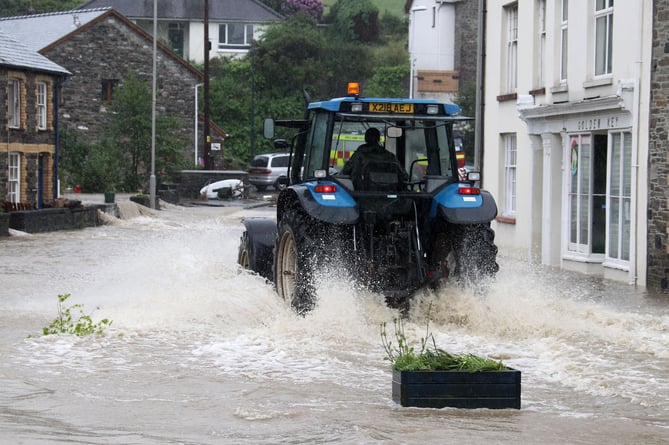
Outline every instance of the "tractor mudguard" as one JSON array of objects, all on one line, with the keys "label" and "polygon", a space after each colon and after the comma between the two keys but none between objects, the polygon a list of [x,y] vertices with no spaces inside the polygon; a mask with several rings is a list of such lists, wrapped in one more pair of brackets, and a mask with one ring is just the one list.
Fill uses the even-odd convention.
[{"label": "tractor mudguard", "polygon": [[257,273],[270,281],[273,279],[273,264],[274,250],[277,234],[277,226],[274,220],[267,218],[246,218],[242,221],[246,230],[247,244],[245,247],[248,253],[249,269]]},{"label": "tractor mudguard", "polygon": [[[331,181],[313,181],[291,186],[284,192],[292,192],[306,213],[316,219],[327,223],[336,224],[353,224],[357,222],[359,217],[359,213],[356,201],[352,197],[341,185]],[[328,192],[326,187],[334,187],[332,192]],[[279,205],[279,214],[282,206],[281,199]],[[317,185],[321,190],[317,192]],[[282,194],[286,197],[286,193]]]},{"label": "tractor mudguard", "polygon": [[451,184],[445,188],[434,197],[430,214],[433,218],[437,217],[445,219],[448,222],[455,224],[481,224],[490,222],[497,216],[497,207],[494,199],[490,193],[484,190],[480,190],[480,194],[476,195],[463,195],[459,194],[458,189],[464,185],[461,184]]}]

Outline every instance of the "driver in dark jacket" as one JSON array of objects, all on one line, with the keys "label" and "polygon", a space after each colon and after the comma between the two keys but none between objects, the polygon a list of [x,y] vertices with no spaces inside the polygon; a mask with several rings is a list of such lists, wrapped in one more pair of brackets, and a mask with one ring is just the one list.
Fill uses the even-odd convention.
[{"label": "driver in dark jacket", "polygon": [[395,155],[385,149],[380,143],[380,132],[377,128],[371,127],[365,131],[365,144],[359,146],[344,166],[341,173],[344,175],[349,175],[354,179],[362,176],[362,170],[365,163],[369,161],[393,163],[397,165],[402,175],[402,180],[406,181],[408,177],[403,167],[399,162]]}]

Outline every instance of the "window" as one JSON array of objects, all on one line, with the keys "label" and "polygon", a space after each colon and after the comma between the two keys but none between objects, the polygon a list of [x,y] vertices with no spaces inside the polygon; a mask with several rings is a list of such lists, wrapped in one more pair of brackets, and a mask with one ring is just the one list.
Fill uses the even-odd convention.
[{"label": "window", "polygon": [[36,87],[36,95],[37,117],[36,115],[38,129],[42,130],[46,130],[47,126],[47,84],[43,82],[37,82]]},{"label": "window", "polygon": [[515,216],[517,208],[516,205],[516,183],[517,161],[517,139],[515,134],[508,134],[503,136],[504,152],[504,157],[505,161],[504,166],[504,207],[503,216]]},{"label": "window", "polygon": [[253,39],[253,24],[233,23],[228,23],[219,25],[219,49],[248,49],[250,46]]},{"label": "window", "polygon": [[560,79],[561,83],[566,83],[567,78],[568,58],[568,0],[562,0],[561,17],[561,49],[560,72]]},{"label": "window", "polygon": [[103,79],[101,82],[101,101],[107,103],[111,103],[113,97],[113,93],[119,81],[115,79]]},{"label": "window", "polygon": [[629,261],[630,250],[631,196],[632,191],[631,180],[631,150],[632,138],[630,132],[616,132],[610,134],[610,155],[607,208],[609,212],[608,216],[607,233],[608,240],[607,259]]},{"label": "window", "polygon": [[536,78],[538,87],[544,87],[545,79],[546,45],[546,0],[537,0],[537,23],[538,57],[535,58],[537,64],[536,68]]},{"label": "window", "polygon": [[10,152],[9,154],[8,177],[8,201],[16,203],[20,202],[20,157],[20,153]]},{"label": "window", "polygon": [[595,5],[595,76],[607,75],[612,73],[612,53],[613,31],[613,0],[596,0]]},{"label": "window", "polygon": [[323,149],[324,145],[329,145],[326,139],[328,128],[328,117],[327,113],[314,113],[311,118],[311,125],[310,134],[308,135],[306,157],[304,161],[304,165],[303,178],[313,178],[315,170],[323,169],[325,165],[325,153]]},{"label": "window", "polygon": [[569,243],[569,250],[574,252],[589,253],[590,190],[591,162],[591,138],[589,134],[570,136],[570,174],[569,211],[570,216]]},{"label": "window", "polygon": [[608,157],[607,146],[607,134],[582,134],[570,136],[570,177],[569,210],[570,214],[569,245],[568,250],[581,255],[585,258],[594,258],[599,262],[604,256],[606,245],[606,215],[607,161]]},{"label": "window", "polygon": [[8,126],[11,128],[19,128],[21,124],[21,106],[20,85],[20,81],[17,79],[9,79],[8,84]]},{"label": "window", "polygon": [[518,8],[517,3],[513,5],[505,8],[507,23],[506,59],[507,66],[506,73],[506,93],[512,93],[516,92],[517,84],[517,73],[518,29]]},{"label": "window", "polygon": [[169,23],[168,28],[168,38],[170,49],[183,58],[184,52],[184,37],[185,31],[184,24],[180,23]]}]

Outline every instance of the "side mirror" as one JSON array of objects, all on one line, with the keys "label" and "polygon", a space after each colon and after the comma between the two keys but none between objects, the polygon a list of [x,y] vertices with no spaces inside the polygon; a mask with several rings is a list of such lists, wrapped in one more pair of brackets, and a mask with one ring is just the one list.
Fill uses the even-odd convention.
[{"label": "side mirror", "polygon": [[263,127],[263,134],[265,138],[270,139],[274,138],[275,132],[275,127],[274,120],[271,118],[267,118],[264,120]]},{"label": "side mirror", "polygon": [[389,138],[398,138],[402,136],[402,128],[398,127],[388,127],[386,131],[386,136]]}]

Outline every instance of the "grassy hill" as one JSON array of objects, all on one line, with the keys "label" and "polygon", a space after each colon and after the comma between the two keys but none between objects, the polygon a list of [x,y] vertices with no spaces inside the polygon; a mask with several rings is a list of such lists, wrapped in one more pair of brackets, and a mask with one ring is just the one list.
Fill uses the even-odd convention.
[{"label": "grassy hill", "polygon": [[[381,17],[386,11],[391,14],[403,18],[404,16],[404,5],[406,4],[406,0],[371,0],[373,4],[375,4],[380,12]],[[323,0],[322,2],[325,8],[326,13],[330,6],[334,4],[337,0]]]}]

